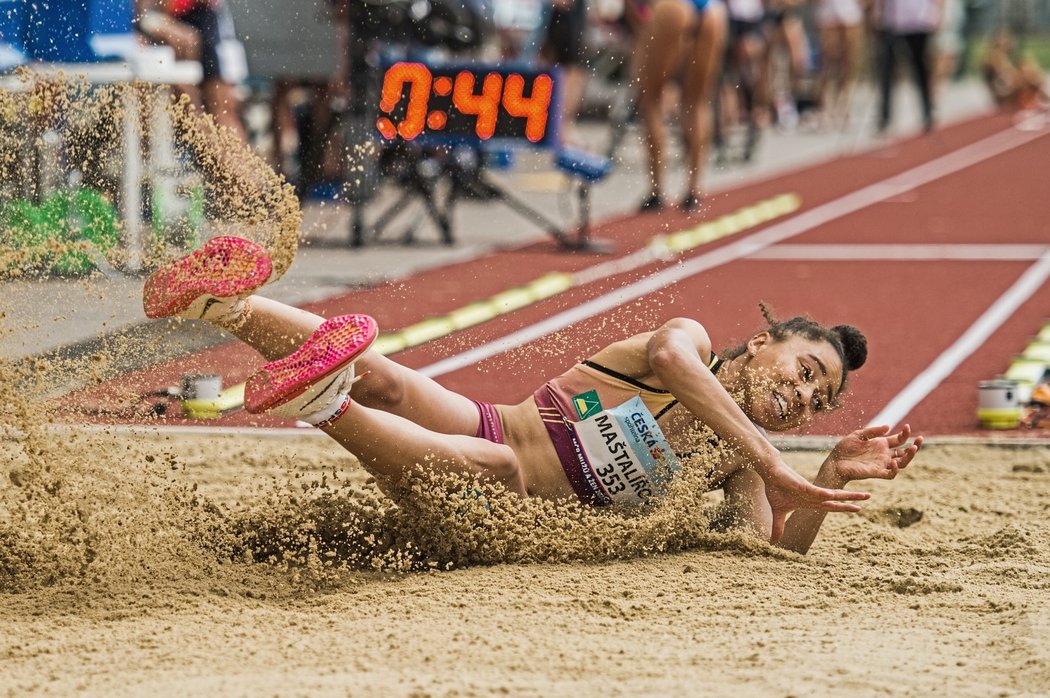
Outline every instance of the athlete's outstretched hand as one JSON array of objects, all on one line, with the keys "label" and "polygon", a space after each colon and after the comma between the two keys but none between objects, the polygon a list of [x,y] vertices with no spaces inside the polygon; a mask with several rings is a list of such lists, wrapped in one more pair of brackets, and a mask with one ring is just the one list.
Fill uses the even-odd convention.
[{"label": "athlete's outstretched hand", "polygon": [[813,509],[838,512],[858,512],[860,507],[850,502],[870,499],[869,493],[823,488],[811,483],[783,462],[779,460],[758,473],[764,480],[766,493],[772,512],[772,523],[771,542],[776,543],[783,533],[786,519],[791,512],[797,509]]},{"label": "athlete's outstretched hand", "polygon": [[[822,486],[839,490],[851,481],[870,478],[893,479],[899,471],[911,462],[923,443],[923,436],[912,437],[911,428],[906,424],[899,432],[890,435],[888,426],[878,426],[859,429],[843,437],[824,461],[814,482]],[[822,507],[796,513],[787,521],[786,531],[778,543],[781,547],[801,553],[808,551],[818,533],[825,516]]]},{"label": "athlete's outstretched hand", "polygon": [[909,445],[913,433],[906,423],[899,432],[889,435],[889,426],[883,425],[859,429],[843,437],[831,452],[821,468],[818,481],[840,487],[851,481],[871,478],[892,479],[911,462],[923,444],[923,436],[916,436]]}]

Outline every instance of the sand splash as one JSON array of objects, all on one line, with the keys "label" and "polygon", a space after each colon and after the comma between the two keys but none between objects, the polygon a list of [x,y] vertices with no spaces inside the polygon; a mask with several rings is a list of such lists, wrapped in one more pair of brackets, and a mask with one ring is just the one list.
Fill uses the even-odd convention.
[{"label": "sand splash", "polygon": [[248,584],[258,593],[274,594],[279,589],[326,588],[350,582],[358,571],[396,573],[504,563],[597,561],[638,557],[695,548],[716,549],[731,547],[773,553],[767,546],[746,537],[711,533],[708,525],[713,503],[703,495],[705,471],[692,462],[672,484],[668,496],[645,510],[598,510],[575,503],[523,499],[486,484],[445,475],[418,466],[409,494],[396,504],[381,494],[351,461],[348,468],[294,475],[294,463],[268,480],[252,477],[245,461],[267,460],[265,449],[246,459],[211,464],[241,472],[242,489],[253,490],[234,501],[216,500],[199,491],[183,455],[161,435],[146,430],[131,439],[101,430],[87,432],[48,424],[45,412],[26,401],[4,401],[17,407],[2,414],[7,429],[0,495],[0,592],[29,592],[53,586],[75,588],[88,596],[126,592],[129,588],[157,585],[217,589]]},{"label": "sand splash", "polygon": [[[690,462],[665,499],[641,511],[600,511],[574,503],[522,499],[486,484],[433,473],[427,464],[417,464],[411,492],[396,504],[385,497],[354,466],[297,477],[294,463],[269,483],[246,480],[253,493],[234,502],[215,501],[198,491],[181,452],[147,429],[130,439],[102,429],[85,431],[54,425],[47,394],[69,374],[97,385],[124,371],[120,357],[159,352],[145,338],[106,337],[99,350],[80,357],[0,363],[0,422],[4,447],[0,475],[0,592],[26,592],[53,587],[106,596],[159,583],[196,590],[248,583],[259,593],[273,593],[274,588],[333,585],[360,571],[403,572],[501,563],[587,561],[628,558],[698,547],[766,547],[743,538],[709,533],[711,502],[704,496],[707,467]],[[182,99],[175,99],[147,86],[89,86],[72,79],[41,82],[25,78],[21,89],[0,93],[0,197],[5,215],[0,243],[0,272],[8,277],[39,278],[154,268],[217,234],[237,234],[265,245],[274,257],[274,279],[288,270],[297,249],[300,212],[291,187],[245,147]],[[146,191],[152,217],[137,247],[116,214],[121,202],[120,174],[127,163],[120,148],[130,128],[149,154],[164,150],[146,134],[164,133],[166,123],[175,146],[165,173],[177,198],[199,201],[196,221],[185,206],[179,217],[164,211],[156,191]]]},{"label": "sand splash", "polygon": [[[227,232],[250,238],[270,248],[274,263],[274,280],[282,275],[294,259],[302,216],[292,187],[232,135],[195,109],[189,101],[145,84],[91,85],[72,77],[43,81],[24,72],[17,78],[17,88],[0,92],[0,276],[46,275],[77,276],[113,269],[147,270],[181,255],[207,238]],[[129,191],[123,177],[130,165],[143,167],[144,229],[133,236],[119,214],[140,193]]]}]

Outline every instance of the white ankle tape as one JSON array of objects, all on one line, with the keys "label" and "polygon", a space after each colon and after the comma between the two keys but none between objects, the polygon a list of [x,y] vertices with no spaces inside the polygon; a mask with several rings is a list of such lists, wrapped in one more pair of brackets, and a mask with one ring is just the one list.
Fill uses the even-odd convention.
[{"label": "white ankle tape", "polygon": [[350,396],[348,392],[339,394],[327,407],[317,412],[301,417],[300,420],[318,428],[324,428],[332,424],[345,413],[350,404]]},{"label": "white ankle tape", "polygon": [[247,321],[251,314],[251,302],[246,298],[242,299],[238,298],[220,315],[209,320],[222,328],[230,331],[234,331],[238,329]]}]

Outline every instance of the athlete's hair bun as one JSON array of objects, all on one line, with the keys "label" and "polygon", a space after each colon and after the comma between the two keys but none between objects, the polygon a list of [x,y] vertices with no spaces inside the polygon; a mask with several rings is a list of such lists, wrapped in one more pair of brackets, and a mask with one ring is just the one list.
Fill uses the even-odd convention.
[{"label": "athlete's hair bun", "polygon": [[838,336],[842,344],[845,363],[848,371],[856,370],[863,366],[866,360],[868,351],[866,337],[859,329],[850,325],[838,325],[832,328],[832,332]]}]

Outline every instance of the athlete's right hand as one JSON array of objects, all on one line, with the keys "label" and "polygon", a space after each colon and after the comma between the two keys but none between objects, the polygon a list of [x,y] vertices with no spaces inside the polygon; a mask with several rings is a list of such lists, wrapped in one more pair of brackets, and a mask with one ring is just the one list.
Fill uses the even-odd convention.
[{"label": "athlete's right hand", "polygon": [[786,520],[789,514],[796,509],[813,509],[836,512],[860,512],[860,507],[850,502],[867,500],[871,497],[869,493],[819,487],[811,483],[781,460],[778,459],[759,473],[763,480],[767,496],[772,512],[772,523],[771,542],[776,543],[783,534]]}]

